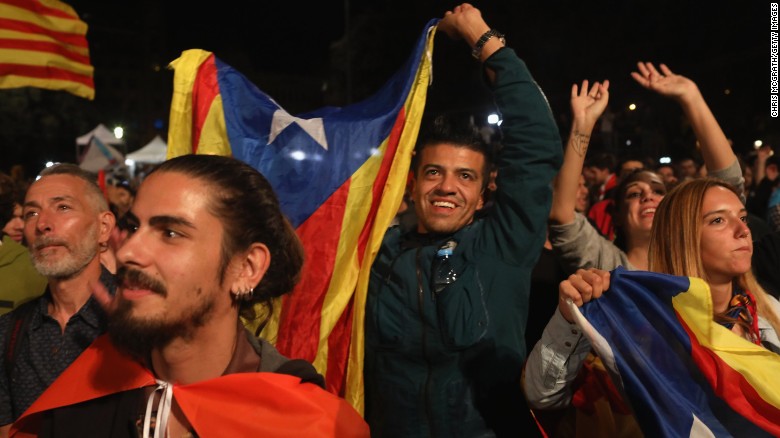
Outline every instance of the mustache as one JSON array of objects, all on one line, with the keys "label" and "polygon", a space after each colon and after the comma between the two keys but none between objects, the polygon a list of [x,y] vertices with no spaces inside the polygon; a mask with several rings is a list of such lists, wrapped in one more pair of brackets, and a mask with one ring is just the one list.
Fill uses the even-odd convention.
[{"label": "mustache", "polygon": [[117,271],[116,277],[118,285],[122,288],[146,289],[165,297],[167,296],[167,290],[164,284],[139,270],[124,267],[120,267]]},{"label": "mustache", "polygon": [[54,237],[42,236],[35,239],[32,246],[35,250],[39,250],[45,246],[56,245],[60,245],[69,248],[68,242],[62,239]]}]

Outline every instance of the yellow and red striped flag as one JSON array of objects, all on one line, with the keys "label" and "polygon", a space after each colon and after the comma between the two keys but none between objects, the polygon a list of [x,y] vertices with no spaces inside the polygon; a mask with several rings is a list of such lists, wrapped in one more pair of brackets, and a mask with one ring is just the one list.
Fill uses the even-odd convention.
[{"label": "yellow and red striped flag", "polygon": [[57,0],[0,0],[0,89],[27,87],[35,87],[53,90],[63,90],[78,96],[93,100],[95,92],[93,73],[86,36],[87,26],[70,6]]},{"label": "yellow and red striped flag", "polygon": [[229,155],[248,163],[261,172],[271,183],[279,198],[283,210],[296,228],[307,253],[302,279],[294,291],[275,304],[273,318],[262,334],[288,357],[309,360],[325,377],[328,390],[344,397],[361,413],[363,405],[363,327],[365,302],[370,268],[385,233],[400,205],[406,184],[411,157],[422,117],[429,82],[436,19],[426,26],[406,64],[377,92],[366,100],[341,108],[327,107],[299,116],[293,116],[244,77],[210,53],[200,50],[189,50],[171,64],[175,70],[170,120],[168,158],[191,153]]}]

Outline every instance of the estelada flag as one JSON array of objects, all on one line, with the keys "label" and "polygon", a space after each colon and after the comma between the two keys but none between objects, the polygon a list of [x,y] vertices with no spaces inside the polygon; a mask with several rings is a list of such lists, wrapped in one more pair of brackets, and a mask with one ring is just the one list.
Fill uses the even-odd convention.
[{"label": "estelada flag", "polygon": [[[197,435],[201,437],[275,436],[344,437],[364,438],[369,436],[368,426],[356,411],[345,401],[312,383],[302,383],[298,377],[282,374],[259,372],[231,374],[187,385],[173,384],[173,397]],[[10,437],[37,437],[39,413],[58,407],[68,406],[116,393],[157,385],[154,375],[138,362],[119,351],[111,344],[108,335],[100,337],[77,358],[11,427]]]},{"label": "estelada flag", "polygon": [[90,100],[94,99],[95,89],[93,79],[93,68],[91,64],[86,36],[87,26],[70,6],[57,0],[0,0],[0,89],[27,87],[35,87],[53,90],[63,90]]},{"label": "estelada flag", "polygon": [[207,51],[189,49],[170,65],[175,70],[168,145],[168,158],[191,153],[230,155],[252,165],[269,180],[277,194],[284,212],[296,228],[305,248],[306,258],[301,281],[293,292],[275,303],[273,318],[262,334],[286,356],[310,361],[326,379],[328,389],[344,397],[362,413],[363,332],[364,310],[370,268],[384,235],[401,202],[429,85],[435,20],[427,24],[408,61],[378,92],[364,101],[341,108],[325,108],[294,117],[239,73]]},{"label": "estelada flag", "polygon": [[581,313],[571,304],[574,315],[618,387],[622,389],[645,436],[652,437],[708,436],[743,436],[747,437],[780,436],[780,356],[737,335],[714,321],[712,301],[708,284],[699,278],[676,276],[618,268],[612,272],[609,290],[600,298],[583,305]]}]

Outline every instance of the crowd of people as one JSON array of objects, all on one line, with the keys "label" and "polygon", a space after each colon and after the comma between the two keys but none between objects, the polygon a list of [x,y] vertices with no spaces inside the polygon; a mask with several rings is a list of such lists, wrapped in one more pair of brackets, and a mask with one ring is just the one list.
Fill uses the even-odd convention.
[{"label": "crowd of people", "polygon": [[325,389],[324,379],[309,362],[281,355],[270,343],[244,328],[242,319],[254,320],[257,306],[290,292],[298,280],[304,257],[303,248],[266,178],[248,165],[227,156],[186,155],[161,163],[138,184],[122,179],[100,186],[93,175],[67,162],[43,170],[34,181],[19,175],[0,175],[0,223],[5,223],[0,253],[0,411],[0,436],[245,436],[252,432],[266,435],[411,437],[642,436],[641,426],[631,417],[598,410],[596,423],[583,424],[568,414],[584,378],[601,361],[573,316],[573,310],[610,293],[610,272],[618,268],[702,278],[710,288],[714,321],[741,339],[780,355],[780,161],[767,144],[749,160],[736,154],[695,82],[663,65],[640,61],[632,74],[637,86],[677,102],[695,133],[700,156],[659,164],[656,159],[589,151],[592,136],[610,101],[609,80],[577,83],[570,90],[571,127],[564,144],[548,103],[524,62],[472,5],[463,4],[444,14],[437,29],[454,39],[463,40],[477,59],[503,119],[499,145],[489,144],[478,128],[441,116],[422,129],[412,161],[408,190],[395,225],[388,230],[372,267],[365,312],[365,415]]}]

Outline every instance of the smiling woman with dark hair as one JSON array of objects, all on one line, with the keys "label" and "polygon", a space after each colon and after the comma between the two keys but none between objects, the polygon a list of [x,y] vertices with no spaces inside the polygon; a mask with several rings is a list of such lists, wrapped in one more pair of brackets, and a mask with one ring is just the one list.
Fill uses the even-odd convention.
[{"label": "smiling woman with dark hair", "polygon": [[[582,169],[592,130],[607,104],[609,82],[590,84],[585,80],[580,88],[574,85],[571,98],[573,122],[564,157],[564,163],[554,184],[553,202],[550,214],[550,240],[565,269],[570,273],[579,268],[595,268],[609,270],[621,265],[629,269],[647,269],[647,251],[653,219],[658,204],[667,191],[662,178],[654,172],[646,170],[626,176],[616,190],[614,219],[617,230],[617,237],[614,243],[603,237],[591,225],[584,216],[575,211],[576,188]],[[743,180],[738,162],[725,135],[694,82],[687,78],[673,73],[662,63],[660,73],[652,63],[639,63],[632,75],[641,86],[678,102],[693,128],[701,145],[701,152],[711,176],[719,178],[741,190]]]}]

